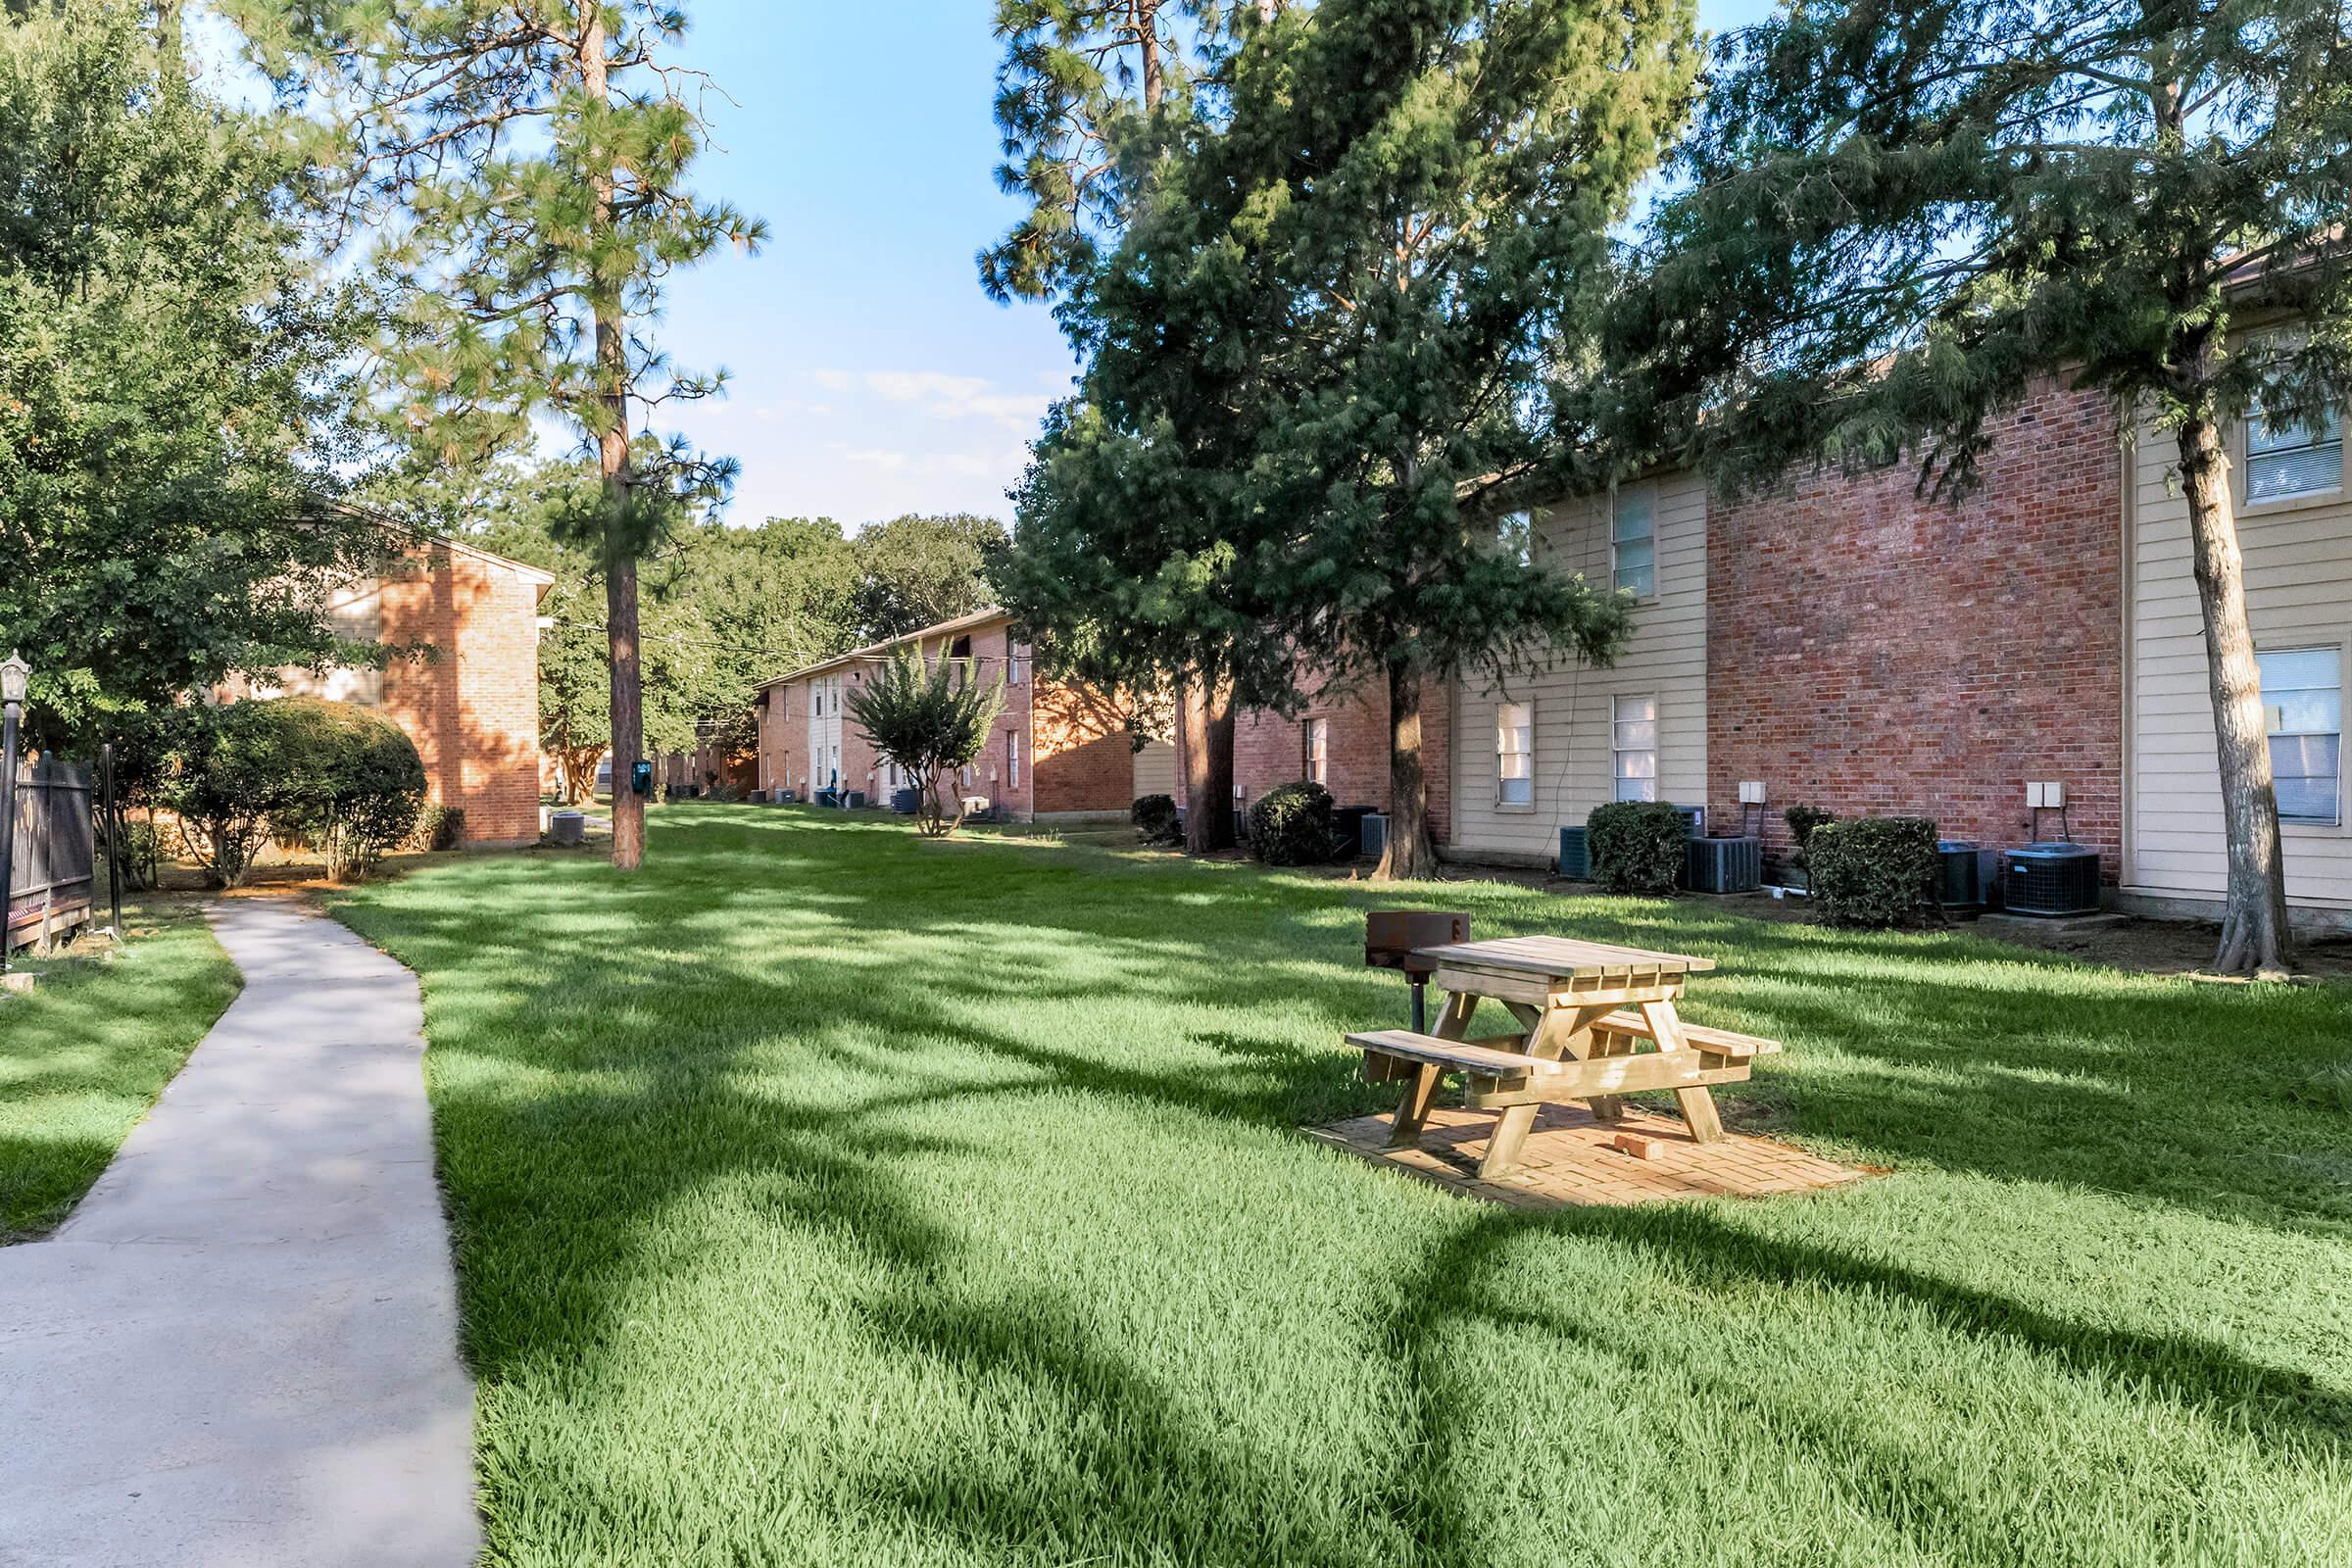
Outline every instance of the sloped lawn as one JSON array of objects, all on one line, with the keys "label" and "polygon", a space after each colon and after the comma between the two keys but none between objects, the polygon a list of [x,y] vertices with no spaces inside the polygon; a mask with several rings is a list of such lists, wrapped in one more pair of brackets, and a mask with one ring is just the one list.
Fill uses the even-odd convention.
[{"label": "sloped lawn", "polygon": [[[2352,1022],[2343,990],[2218,987],[2082,967],[1959,936],[1849,938],[1678,905],[1565,899],[1494,883],[1399,891],[1038,842],[919,844],[908,831],[793,810],[689,806],[658,810],[647,871],[621,880],[591,858],[486,858],[345,897],[338,912],[424,975],[436,1132],[457,1224],[493,1561],[515,1564],[1411,1564],[1543,1568],[1560,1564],[2339,1564],[2352,1560]],[[1895,1173],[1831,1195],[1533,1216],[1473,1204],[1306,1142],[1294,1127],[1377,1104],[1337,1035],[1401,1015],[1402,984],[1359,967],[1360,911],[1375,901],[1469,907],[1481,936],[1550,930],[1716,956],[1689,1014],[1787,1040],[1788,1052],[1726,1098],[1733,1121]]]},{"label": "sloped lawn", "polygon": [[160,901],[126,908],[123,923],[130,942],[112,960],[90,957],[16,960],[42,976],[31,993],[0,998],[0,1243],[32,1239],[63,1221],[242,986],[238,973],[192,903]]}]

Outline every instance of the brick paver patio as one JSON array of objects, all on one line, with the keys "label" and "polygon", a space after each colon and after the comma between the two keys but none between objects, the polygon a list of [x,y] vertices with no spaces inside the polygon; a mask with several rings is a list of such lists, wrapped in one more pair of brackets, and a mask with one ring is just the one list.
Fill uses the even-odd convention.
[{"label": "brick paver patio", "polygon": [[[1524,1147],[1522,1169],[1494,1181],[1481,1180],[1476,1169],[1495,1121],[1492,1113],[1450,1108],[1433,1109],[1417,1149],[1388,1149],[1392,1117],[1384,1112],[1304,1130],[1312,1137],[1456,1191],[1526,1208],[1633,1203],[1655,1200],[1714,1196],[1757,1197],[1823,1190],[1855,1181],[1869,1174],[1765,1139],[1735,1135],[1708,1146],[1694,1142],[1679,1118],[1629,1106],[1622,1124],[1604,1126],[1580,1104],[1543,1105]],[[1642,1158],[1614,1147],[1620,1133],[1650,1140],[1654,1157]]]}]

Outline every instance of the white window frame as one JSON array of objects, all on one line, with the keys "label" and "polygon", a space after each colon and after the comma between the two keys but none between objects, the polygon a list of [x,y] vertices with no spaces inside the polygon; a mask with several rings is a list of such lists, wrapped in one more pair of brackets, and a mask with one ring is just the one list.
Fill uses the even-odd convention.
[{"label": "white window frame", "polygon": [[1021,760],[1020,732],[1016,729],[1006,731],[1007,779],[1006,788],[1017,791],[1021,786]]},{"label": "white window frame", "polygon": [[1329,787],[1329,719],[1325,716],[1309,716],[1303,721],[1301,738],[1302,750],[1302,779]]},{"label": "white window frame", "polygon": [[2318,729],[2289,730],[2272,727],[2272,688],[2265,682],[2263,697],[2267,741],[2282,736],[2296,737],[2332,736],[2337,744],[2337,774],[2330,811],[2327,816],[2295,814],[2279,810],[2280,824],[2336,829],[2343,825],[2343,779],[2342,775],[2343,699],[2342,648],[2338,645],[2310,645],[2295,647],[2260,649],[2256,652],[2258,671],[2264,660],[2294,655],[2325,656],[2336,677],[2333,687],[2292,687],[2279,689],[2298,692],[2331,691],[2335,699],[2336,722],[2333,730]]},{"label": "white window frame", "polygon": [[[1654,801],[1658,798],[1658,708],[1655,696],[1612,696],[1611,701],[1612,801]],[[1625,745],[1627,727],[1646,723],[1649,727],[1649,745]],[[1647,775],[1626,771],[1628,759],[1647,757]],[[1646,707],[1646,715],[1629,716],[1626,710],[1633,704]],[[1636,793],[1628,794],[1628,786],[1635,786]]]},{"label": "white window frame", "polygon": [[1008,639],[1006,682],[1008,686],[1018,687],[1027,683],[1028,669],[1032,656],[1030,644],[1016,643]]},{"label": "white window frame", "polygon": [[[2300,441],[2279,440],[2266,451],[2257,449],[2260,442],[2273,438],[2274,428],[2258,408],[2250,410],[2244,422],[2241,465],[2243,504],[2251,509],[2340,496],[2344,487],[2344,418],[2340,409],[2323,413],[2321,424],[2277,428],[2277,436],[2301,435]],[[2333,481],[2264,494],[2256,494],[2256,464],[2262,459],[2331,449],[2336,459]]]},{"label": "white window frame", "polygon": [[[1610,579],[1612,589],[1632,592],[1639,601],[1657,598],[1657,500],[1654,487],[1644,484],[1611,492],[1608,514]],[[1646,513],[1645,531],[1640,535],[1621,536],[1620,528],[1627,501],[1637,499]],[[1622,547],[1642,544],[1647,550],[1647,561],[1638,566],[1628,567],[1621,563]],[[1639,587],[1630,586],[1625,579],[1629,570],[1646,573],[1646,585]]]},{"label": "white window frame", "polygon": [[[1494,744],[1496,748],[1495,808],[1498,811],[1533,813],[1535,807],[1536,715],[1534,703],[1500,702],[1496,704]],[[1510,800],[1512,784],[1524,784],[1526,799]]]},{"label": "white window frame", "polygon": [[1533,566],[1535,555],[1535,515],[1533,511],[1523,509],[1503,514],[1497,522],[1497,545],[1524,566]]}]

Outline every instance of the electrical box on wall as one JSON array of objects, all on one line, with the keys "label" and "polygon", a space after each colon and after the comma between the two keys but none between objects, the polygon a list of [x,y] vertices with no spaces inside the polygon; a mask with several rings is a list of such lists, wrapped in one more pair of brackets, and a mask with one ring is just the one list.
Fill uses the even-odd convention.
[{"label": "electrical box on wall", "polygon": [[1763,781],[1741,781],[1738,787],[1738,800],[1742,806],[1763,805],[1766,801],[1766,787]]},{"label": "electrical box on wall", "polygon": [[2065,786],[2061,781],[2028,782],[2027,787],[2027,804],[2030,808],[2060,808],[2066,805]]}]

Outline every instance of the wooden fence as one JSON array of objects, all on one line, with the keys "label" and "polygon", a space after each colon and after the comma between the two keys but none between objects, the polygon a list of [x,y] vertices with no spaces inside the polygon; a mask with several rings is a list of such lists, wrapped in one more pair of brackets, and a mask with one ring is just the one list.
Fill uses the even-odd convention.
[{"label": "wooden fence", "polygon": [[90,923],[93,901],[95,864],[91,788],[87,771],[46,757],[20,763],[16,794],[16,816],[10,879],[12,886],[5,941],[11,950],[59,938]]}]

